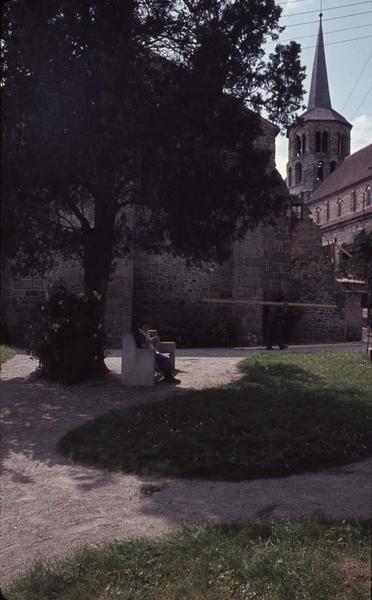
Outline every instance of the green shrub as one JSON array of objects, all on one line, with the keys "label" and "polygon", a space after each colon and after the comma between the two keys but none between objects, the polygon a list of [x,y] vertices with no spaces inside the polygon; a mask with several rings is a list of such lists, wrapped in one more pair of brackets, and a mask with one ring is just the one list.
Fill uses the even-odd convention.
[{"label": "green shrub", "polygon": [[97,303],[102,300],[96,292],[89,295],[76,295],[69,291],[63,285],[59,284],[53,288],[48,299],[39,307],[28,337],[28,348],[31,355],[39,360],[37,374],[53,379],[59,379],[67,383],[73,383],[90,376],[100,375],[105,370],[104,361],[105,350],[107,343],[106,337],[101,323],[97,322]]},{"label": "green shrub", "polygon": [[8,348],[10,347],[4,345],[0,345],[0,364],[4,363],[8,360],[15,356],[16,352],[11,348]]}]

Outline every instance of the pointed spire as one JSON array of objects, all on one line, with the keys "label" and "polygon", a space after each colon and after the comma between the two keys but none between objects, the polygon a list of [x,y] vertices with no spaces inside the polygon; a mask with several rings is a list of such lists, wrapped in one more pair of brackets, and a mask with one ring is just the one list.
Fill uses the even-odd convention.
[{"label": "pointed spire", "polygon": [[317,107],[328,108],[332,109],[329,90],[323,38],[322,21],[322,13],[320,13],[320,19],[318,35],[316,49],[314,58],[310,94],[309,92],[308,110]]}]

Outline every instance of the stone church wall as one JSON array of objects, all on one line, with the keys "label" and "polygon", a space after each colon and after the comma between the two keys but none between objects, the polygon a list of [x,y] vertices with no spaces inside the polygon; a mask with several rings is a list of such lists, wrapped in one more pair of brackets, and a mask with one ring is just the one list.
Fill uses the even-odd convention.
[{"label": "stone church wall", "polygon": [[338,244],[351,243],[357,233],[364,229],[368,232],[372,230],[372,202],[371,195],[368,191],[368,187],[372,187],[372,177],[369,181],[365,181],[341,191],[339,193],[322,199],[318,202],[311,205],[314,221],[317,219],[322,231],[323,243],[328,243],[336,238]]}]

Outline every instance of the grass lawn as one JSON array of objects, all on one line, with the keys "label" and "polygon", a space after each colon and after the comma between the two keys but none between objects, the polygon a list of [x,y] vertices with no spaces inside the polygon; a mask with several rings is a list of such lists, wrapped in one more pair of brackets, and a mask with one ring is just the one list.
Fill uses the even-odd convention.
[{"label": "grass lawn", "polygon": [[313,520],[302,522],[201,526],[153,540],[141,539],[112,543],[103,547],[87,548],[59,562],[40,563],[5,591],[8,600],[316,600],[368,600],[370,587],[369,530],[367,524],[349,523],[327,523]]},{"label": "grass lawn", "polygon": [[245,360],[239,365],[245,375],[242,380],[224,386],[178,395],[161,402],[114,411],[89,422],[70,432],[60,442],[59,449],[74,460],[105,469],[149,475],[206,478],[217,480],[242,480],[314,470],[357,460],[372,452],[372,366],[361,353],[326,353],[312,354],[279,353],[271,355],[265,354]]},{"label": "grass lawn", "polygon": [[16,352],[12,349],[7,346],[3,345],[0,345],[0,364],[4,363],[11,358],[15,356]]}]

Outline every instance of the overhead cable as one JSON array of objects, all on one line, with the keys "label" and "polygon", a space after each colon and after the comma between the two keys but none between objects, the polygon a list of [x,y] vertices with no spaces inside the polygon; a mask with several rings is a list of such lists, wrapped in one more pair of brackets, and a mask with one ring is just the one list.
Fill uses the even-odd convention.
[{"label": "overhead cable", "polygon": [[[324,36],[327,36],[331,34],[362,28],[369,27],[367,26],[372,26],[372,22],[367,24],[350,27],[343,28],[336,30],[328,31],[324,31]],[[316,38],[318,34],[316,33],[317,34],[312,34],[308,35],[300,36],[301,39],[310,38]],[[281,38],[280,43],[288,42],[293,40],[293,38],[287,38],[283,40]],[[279,42],[277,41],[269,41],[271,42],[266,42],[272,44],[276,44]]]},{"label": "overhead cable", "polygon": [[[372,35],[367,35],[369,36],[364,36],[356,38],[351,38],[344,40],[340,40],[332,42],[326,43],[323,45],[326,46],[343,43],[352,41],[356,41],[364,39],[371,38],[372,36]],[[312,45],[314,46],[302,47],[302,50],[310,49],[318,47],[316,45]]]},{"label": "overhead cable", "polygon": [[[360,5],[365,4],[372,4],[371,0],[363,0],[362,2],[358,2],[354,3],[344,4],[332,7],[322,9],[322,14],[326,11],[335,10],[337,10],[341,8]],[[294,12],[291,14],[282,15],[282,18],[290,18],[294,15],[302,15],[307,14],[318,13],[320,9],[316,9],[314,10],[299,12]]]},{"label": "overhead cable", "polygon": [[372,84],[369,89],[367,91],[358,107],[354,113],[350,120],[353,120],[356,115],[361,107],[364,103],[364,102],[369,94],[372,90]]},{"label": "overhead cable", "polygon": [[306,0],[287,0],[285,1],[277,3],[280,5],[285,4],[291,4],[304,1],[308,1]]},{"label": "overhead cable", "polygon": [[342,113],[344,109],[348,103],[352,95],[362,76],[372,56],[372,51],[367,58],[367,59],[363,66],[359,75],[350,92],[344,104],[341,109]]},{"label": "overhead cable", "polygon": [[[353,13],[346,15],[341,16],[326,18],[328,19],[323,19],[323,22],[328,21],[347,18],[355,16],[363,15],[372,13],[372,11],[366,11],[364,12],[357,13]],[[318,23],[318,20],[314,20],[312,21],[304,22],[291,24],[291,23],[285,25],[286,29],[288,27],[302,26],[303,25]]]}]

